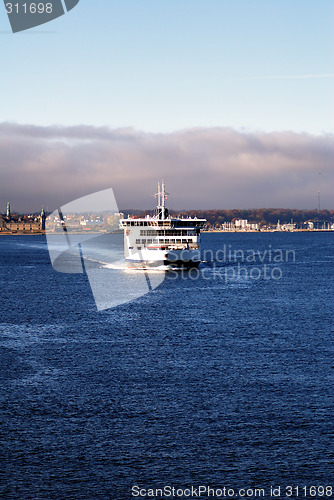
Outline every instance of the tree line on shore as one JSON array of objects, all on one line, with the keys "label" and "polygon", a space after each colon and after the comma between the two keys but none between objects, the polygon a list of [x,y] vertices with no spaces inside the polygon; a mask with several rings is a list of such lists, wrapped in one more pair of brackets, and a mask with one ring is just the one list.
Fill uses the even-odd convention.
[{"label": "tree line on shore", "polygon": [[[307,221],[330,222],[334,222],[334,210],[309,210],[266,208],[260,209],[247,209],[205,210],[169,211],[170,215],[174,216],[189,217],[205,218],[211,226],[219,226],[225,222],[233,222],[237,219],[246,219],[252,223],[271,224],[277,224],[278,220],[282,225],[292,221],[298,224],[302,224]],[[143,211],[135,210],[123,210],[125,216],[129,215],[133,215],[137,217],[143,217],[147,215],[151,215],[153,211],[147,210]]]}]

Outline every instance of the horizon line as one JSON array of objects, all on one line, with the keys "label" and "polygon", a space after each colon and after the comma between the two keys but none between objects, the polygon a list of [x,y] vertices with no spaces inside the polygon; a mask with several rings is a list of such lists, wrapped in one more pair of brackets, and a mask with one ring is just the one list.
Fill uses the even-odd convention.
[{"label": "horizon line", "polygon": [[[275,207],[266,207],[254,208],[250,208],[207,208],[203,209],[199,208],[183,209],[169,209],[169,213],[178,213],[196,211],[194,212],[223,211],[234,211],[267,210],[283,210],[300,211],[305,212],[314,211],[318,212],[318,207],[310,208],[303,208]],[[38,210],[27,212],[22,212],[11,209],[11,215],[32,215],[39,214],[42,209],[43,207],[46,213],[50,214],[55,210],[47,210],[43,204],[42,208]],[[118,210],[119,213],[128,212],[154,212],[154,209],[150,208],[141,209],[129,208],[123,208]],[[328,211],[334,211],[334,208],[321,208],[320,212],[325,210]],[[0,212],[0,217],[6,217],[6,212]],[[108,210],[104,210],[101,212],[108,212]],[[95,211],[90,211],[93,213]]]}]

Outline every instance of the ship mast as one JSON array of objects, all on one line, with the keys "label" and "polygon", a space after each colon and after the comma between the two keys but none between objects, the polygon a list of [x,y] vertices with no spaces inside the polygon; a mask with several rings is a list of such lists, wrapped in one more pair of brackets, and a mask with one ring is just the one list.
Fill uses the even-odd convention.
[{"label": "ship mast", "polygon": [[165,206],[165,201],[167,198],[167,194],[165,190],[165,185],[163,180],[162,179],[161,185],[160,187],[160,182],[158,182],[158,193],[154,194],[157,198],[157,203],[156,216],[160,219],[165,219],[168,213],[168,211]]},{"label": "ship mast", "polygon": [[165,185],[163,180],[162,179],[161,190],[161,208],[162,218],[165,219],[165,201],[166,197],[165,190]]}]

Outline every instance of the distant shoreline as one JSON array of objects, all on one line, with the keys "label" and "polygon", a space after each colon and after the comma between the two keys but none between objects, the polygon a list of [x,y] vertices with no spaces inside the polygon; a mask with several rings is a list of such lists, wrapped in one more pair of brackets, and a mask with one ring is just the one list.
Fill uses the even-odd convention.
[{"label": "distant shoreline", "polygon": [[[262,231],[254,230],[241,231],[235,230],[230,231],[222,230],[202,230],[201,233],[209,234],[212,233],[236,234],[263,233],[294,233],[298,232],[309,233],[315,233],[322,232],[320,233],[329,232],[334,232],[334,230],[328,229],[297,229],[289,231],[283,231],[273,230],[267,229],[269,230],[260,230]],[[0,236],[37,236],[46,235],[46,232],[16,232],[0,231]],[[113,234],[122,234],[120,233],[97,232],[86,233],[78,232],[76,233],[70,233],[77,235],[86,234],[84,235],[90,234],[98,236],[98,235]],[[65,233],[50,233],[50,235],[61,235]]]},{"label": "distant shoreline", "polygon": [[239,231],[237,230],[228,231],[226,230],[202,230],[201,233],[222,233],[226,234],[231,233],[235,234],[236,233],[240,234],[255,233],[284,233],[303,232],[307,233],[312,232],[334,232],[334,230],[328,229],[305,229],[283,230],[273,230],[269,229],[267,230],[260,230],[262,231],[254,230]]},{"label": "distant shoreline", "polygon": [[44,230],[44,232],[16,232],[4,231],[0,231],[0,236],[5,235],[10,235],[8,236],[17,235],[21,236],[34,235],[44,235],[46,234]]}]

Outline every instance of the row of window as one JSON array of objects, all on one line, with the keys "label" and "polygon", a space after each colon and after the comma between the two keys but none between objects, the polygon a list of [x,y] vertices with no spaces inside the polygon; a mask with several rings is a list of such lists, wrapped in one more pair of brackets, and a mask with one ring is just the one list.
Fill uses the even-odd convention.
[{"label": "row of window", "polygon": [[203,227],[203,221],[197,221],[193,220],[186,221],[188,220],[183,221],[167,220],[149,220],[145,221],[139,220],[123,220],[121,224],[128,226],[152,226],[163,225],[168,226],[172,225],[174,227]]},{"label": "row of window", "polygon": [[180,230],[176,232],[177,231],[167,230],[155,230],[157,231],[151,230],[140,230],[140,235],[143,236],[172,236],[177,237],[182,236],[195,235],[195,232],[191,230]]},{"label": "row of window", "polygon": [[136,244],[150,245],[151,244],[168,244],[187,243],[191,243],[194,241],[191,239],[180,238],[176,239],[136,239]]},{"label": "row of window", "polygon": [[126,220],[122,222],[123,225],[130,226],[155,226],[163,224],[164,225],[170,225],[170,221],[160,221],[156,220],[150,221],[130,220]]},{"label": "row of window", "polygon": [[191,219],[190,221],[184,220],[186,221],[179,220],[181,221],[172,221],[172,225],[175,227],[203,227],[203,226],[206,221],[207,220],[201,219],[203,220],[197,220]]}]

